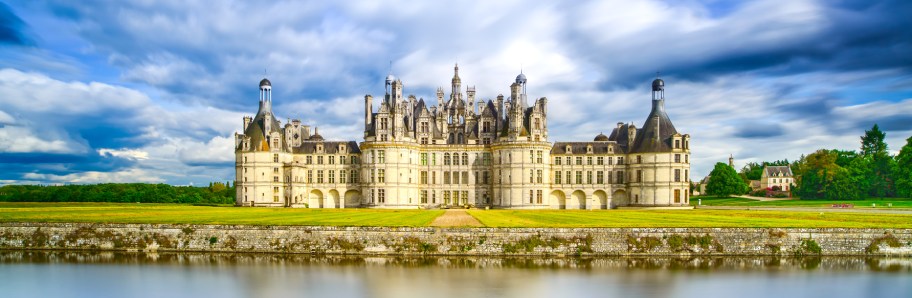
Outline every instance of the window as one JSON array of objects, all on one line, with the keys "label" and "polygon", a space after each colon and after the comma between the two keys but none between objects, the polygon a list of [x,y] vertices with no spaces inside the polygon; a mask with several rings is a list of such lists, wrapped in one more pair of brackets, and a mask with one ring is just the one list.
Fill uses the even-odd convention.
[{"label": "window", "polygon": [[576,165],[582,165],[582,157],[576,157]]},{"label": "window", "polygon": [[537,170],[537,178],[536,182],[539,183],[543,183],[543,175],[542,170]]},{"label": "window", "polygon": [[275,162],[279,162],[279,159],[278,154],[274,154],[273,157],[273,161]]},{"label": "window", "polygon": [[358,164],[358,157],[356,156],[351,156],[351,164]]},{"label": "window", "polygon": [[323,164],[323,156],[317,156],[317,164]]},{"label": "window", "polygon": [[378,182],[381,183],[385,183],[385,169],[379,169],[378,172]]},{"label": "window", "polygon": [[483,176],[483,180],[482,180],[484,184],[489,184],[489,173],[488,171],[484,171],[482,172]]},{"label": "window", "polygon": [[463,184],[469,184],[469,180],[468,173],[467,171],[463,171],[462,174],[462,180]]},{"label": "window", "polygon": [[596,183],[599,184],[604,184],[604,172],[602,171],[597,171],[596,176]]},{"label": "window", "polygon": [[597,165],[604,165],[604,157],[597,157]]},{"label": "window", "polygon": [[536,200],[537,204],[541,204],[543,203],[543,199],[542,190],[537,190],[536,193]]},{"label": "window", "polygon": [[450,184],[450,172],[445,172],[447,171],[443,172],[443,184]]},{"label": "window", "polygon": [[582,173],[582,171],[576,171],[576,184],[583,184]]},{"label": "window", "polygon": [[385,150],[380,150],[378,151],[379,155],[378,158],[378,162],[382,164],[383,163],[385,163]]},{"label": "window", "polygon": [[592,171],[587,171],[586,176],[587,180],[587,184],[592,184],[593,182],[593,180]]},{"label": "window", "polygon": [[449,153],[445,153],[444,156],[444,165],[449,165],[451,164],[450,155]]},{"label": "window", "polygon": [[377,182],[376,181],[375,175],[376,173],[375,169],[371,169],[370,172],[370,179],[371,183]]},{"label": "window", "polygon": [[674,158],[675,162],[676,163],[680,163],[681,161],[681,155],[679,154],[675,154]]},{"label": "window", "polygon": [[436,153],[432,153],[431,156],[431,165],[436,165]]},{"label": "window", "polygon": [[534,190],[529,190],[529,203],[532,204],[534,200]]},{"label": "window", "polygon": [[428,191],[426,190],[422,190],[420,196],[420,202],[423,204],[427,204],[428,195]]},{"label": "window", "polygon": [[357,171],[353,170],[350,173],[350,178],[351,183],[358,183],[358,178],[359,176]]},{"label": "window", "polygon": [[453,172],[451,173],[452,183],[455,184],[460,184],[459,179],[459,172]]},{"label": "window", "polygon": [[541,129],[540,119],[536,118],[534,120],[534,129]]},{"label": "window", "polygon": [[324,171],[322,170],[318,170],[317,173],[317,183],[323,183]]},{"label": "window", "polygon": [[420,126],[421,128],[421,132],[424,133],[428,133],[429,131],[429,124],[426,122],[421,122]]},{"label": "window", "polygon": [[637,164],[641,164],[642,162],[642,156],[638,155],[637,158]]},{"label": "window", "polygon": [[385,203],[385,189],[379,189],[378,192],[378,202],[381,203]]},{"label": "window", "polygon": [[450,203],[450,192],[448,191],[443,191],[443,196],[444,204],[449,205]]},{"label": "window", "polygon": [[428,179],[427,172],[428,171],[421,171],[420,176],[420,183],[423,184],[427,184],[428,182],[427,177]]},{"label": "window", "polygon": [[333,161],[335,161],[335,157],[333,156],[328,156],[328,164],[332,165],[332,164],[336,163]]},{"label": "window", "polygon": [[643,178],[643,175],[642,170],[637,170],[637,180],[635,181],[640,182],[642,182]]},{"label": "window", "polygon": [[431,200],[432,204],[436,204],[436,193],[435,191],[431,191]]},{"label": "window", "polygon": [[617,164],[619,165],[623,165],[624,163],[624,157],[618,157],[618,161]]},{"label": "window", "polygon": [[[339,181],[340,183],[344,184],[346,183],[347,171],[345,170],[340,170]],[[345,159],[341,159],[339,160],[343,160]]]},{"label": "window", "polygon": [[335,171],[331,170],[329,170],[328,173],[328,183],[335,183]]},{"label": "window", "polygon": [[684,181],[689,181],[688,169],[687,171],[685,168],[684,173]]},{"label": "window", "polygon": [[587,165],[592,165],[593,163],[593,159],[590,155],[590,157],[587,157]]},{"label": "window", "polygon": [[561,159],[560,157],[556,157],[554,158],[555,162],[555,165],[561,165]]},{"label": "window", "polygon": [[537,150],[537,163],[542,164],[543,162],[543,151],[539,150],[538,152]]},{"label": "window", "polygon": [[535,163],[535,159],[534,150],[530,150],[530,163]]},{"label": "window", "polygon": [[436,171],[432,172],[431,173],[431,184],[435,184],[437,183],[436,180]]},{"label": "window", "polygon": [[675,169],[674,171],[675,179],[674,181],[676,182],[680,182],[681,180],[681,170],[679,169]]},{"label": "window", "polygon": [[279,176],[274,176],[274,182],[279,182]]},{"label": "window", "polygon": [[566,181],[565,184],[572,184],[572,180],[571,171],[566,171],[565,174],[566,174],[565,177]]},{"label": "window", "polygon": [[346,160],[345,156],[339,156],[338,159],[339,159],[339,163],[343,165],[346,164]]},{"label": "window", "polygon": [[483,153],[483,165],[490,165],[491,161],[491,154],[489,153]]},{"label": "window", "polygon": [[467,165],[469,164],[468,160],[469,160],[468,158],[468,154],[467,153],[463,153],[462,156],[462,163],[463,165]]},{"label": "window", "polygon": [[554,176],[554,183],[557,184],[561,184],[561,171],[555,171]]},{"label": "window", "polygon": [[463,205],[469,204],[468,203],[468,191],[462,191],[462,201]]},{"label": "window", "polygon": [[624,175],[623,171],[617,171],[616,179],[616,183],[619,184],[623,184],[624,182]]},{"label": "window", "polygon": [[680,149],[681,141],[679,140],[675,140],[675,149]]},{"label": "window", "polygon": [[565,157],[565,164],[568,165],[572,165],[571,161],[571,157],[570,156],[566,156],[568,157]]},{"label": "window", "polygon": [[420,158],[420,165],[427,165],[427,153],[421,153]]},{"label": "window", "polygon": [[313,177],[312,170],[308,170],[307,173],[307,183],[313,183]]},{"label": "window", "polygon": [[685,163],[689,163],[689,155],[685,155]]},{"label": "window", "polygon": [[279,171],[278,167],[274,167],[274,173],[278,173]]}]

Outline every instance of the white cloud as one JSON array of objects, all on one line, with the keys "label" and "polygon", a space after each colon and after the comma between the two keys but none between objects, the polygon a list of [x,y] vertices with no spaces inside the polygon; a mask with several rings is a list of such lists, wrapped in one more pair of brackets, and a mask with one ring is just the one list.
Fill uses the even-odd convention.
[{"label": "white cloud", "polygon": [[82,184],[105,183],[129,183],[133,182],[154,183],[163,183],[165,180],[145,170],[133,168],[119,171],[107,172],[89,171],[62,175],[35,173],[26,173],[23,178],[29,180],[34,180],[55,182],[62,183],[77,183]]},{"label": "white cloud", "polygon": [[225,137],[217,136],[204,143],[189,140],[185,141],[179,141],[176,143],[177,147],[177,156],[183,162],[187,164],[200,164],[223,163],[228,163],[234,161],[234,141],[233,137]]},{"label": "white cloud", "polygon": [[143,160],[148,159],[148,152],[140,150],[132,149],[114,149],[102,148],[97,150],[100,156],[111,157],[111,156],[133,160]]},{"label": "white cloud", "polygon": [[0,111],[0,125],[9,124],[10,124],[14,123],[14,119],[12,116],[1,110]]},{"label": "white cloud", "polygon": [[136,90],[95,82],[88,83],[76,82],[65,82],[53,79],[43,74],[23,72],[15,69],[0,69],[0,96],[0,104],[8,109],[34,113],[39,112],[45,115],[83,115],[108,110],[138,109],[148,104],[149,100],[146,95]]},{"label": "white cloud", "polygon": [[7,126],[0,127],[0,152],[7,153],[41,153],[72,154],[85,152],[86,148],[79,144],[72,141],[56,138],[52,135],[46,135],[42,137],[27,127],[13,126]]}]

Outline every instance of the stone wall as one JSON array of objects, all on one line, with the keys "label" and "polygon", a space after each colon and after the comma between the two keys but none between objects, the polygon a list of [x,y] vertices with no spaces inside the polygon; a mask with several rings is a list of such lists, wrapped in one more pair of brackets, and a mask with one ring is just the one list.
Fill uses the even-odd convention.
[{"label": "stone wall", "polygon": [[0,223],[0,249],[14,250],[27,249],[151,251],[249,252],[371,255],[527,255],[550,256],[579,255],[647,255],[779,255],[788,256],[827,255],[912,255],[912,229],[854,229],[832,228],[808,229],[730,228],[455,228],[323,227],[206,225],[105,224],[68,223]]}]

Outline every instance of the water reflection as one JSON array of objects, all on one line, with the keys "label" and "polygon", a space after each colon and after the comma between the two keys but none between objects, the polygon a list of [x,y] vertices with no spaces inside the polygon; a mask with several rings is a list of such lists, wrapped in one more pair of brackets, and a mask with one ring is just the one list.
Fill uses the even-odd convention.
[{"label": "water reflection", "polygon": [[360,257],[260,254],[155,253],[0,251],[0,289],[5,297],[367,297],[704,297],[710,296],[769,297],[912,297],[912,259],[894,258],[777,258],[773,257],[751,258],[727,257],[697,258],[510,258],[484,257]]}]

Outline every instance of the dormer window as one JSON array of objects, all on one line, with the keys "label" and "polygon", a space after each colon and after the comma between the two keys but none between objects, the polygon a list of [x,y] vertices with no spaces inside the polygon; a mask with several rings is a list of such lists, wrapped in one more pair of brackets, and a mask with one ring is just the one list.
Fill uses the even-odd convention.
[{"label": "dormer window", "polygon": [[587,153],[590,153],[590,155],[593,151],[592,147],[593,146],[589,145],[587,147]]},{"label": "dormer window", "polygon": [[566,153],[570,154],[572,153],[572,149],[570,145],[567,145],[565,148]]},{"label": "dormer window", "polygon": [[347,147],[343,144],[339,146],[339,151],[343,153],[345,152],[346,148]]}]

